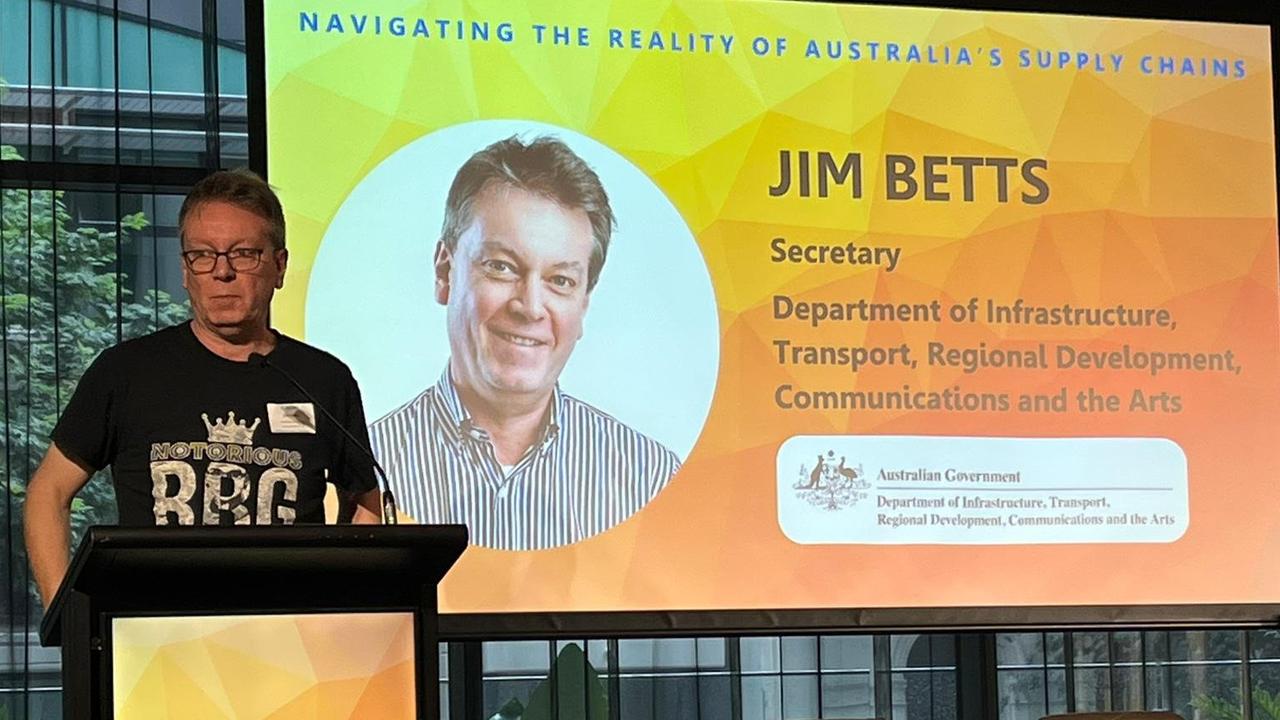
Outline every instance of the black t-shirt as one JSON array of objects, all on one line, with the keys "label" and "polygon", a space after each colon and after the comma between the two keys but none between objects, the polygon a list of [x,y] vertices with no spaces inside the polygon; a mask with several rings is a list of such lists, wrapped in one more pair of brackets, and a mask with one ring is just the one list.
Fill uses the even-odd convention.
[{"label": "black t-shirt", "polygon": [[[360,493],[377,487],[371,463],[278,370],[255,363],[229,361],[211,352],[198,341],[187,322],[107,349],[89,366],[54,430],[52,440],[65,455],[95,470],[111,465],[121,525],[194,525],[322,523],[326,480],[347,493]],[[368,447],[367,433],[359,390],[347,366],[327,353],[282,335],[268,357],[271,363],[289,373]]]}]

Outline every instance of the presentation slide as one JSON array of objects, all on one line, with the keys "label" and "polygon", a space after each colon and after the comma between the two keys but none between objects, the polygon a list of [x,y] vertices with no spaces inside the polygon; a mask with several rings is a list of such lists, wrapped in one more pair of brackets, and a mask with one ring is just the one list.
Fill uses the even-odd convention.
[{"label": "presentation slide", "polygon": [[266,4],[268,171],[286,206],[290,272],[273,308],[275,326],[344,359],[360,384],[372,442],[408,522],[467,524],[473,544],[442,584],[441,611],[458,614],[1280,603],[1280,520],[1271,517],[1280,470],[1280,336],[1275,147],[1270,36],[1267,26],[794,2],[703,0],[368,1],[273,0]]}]

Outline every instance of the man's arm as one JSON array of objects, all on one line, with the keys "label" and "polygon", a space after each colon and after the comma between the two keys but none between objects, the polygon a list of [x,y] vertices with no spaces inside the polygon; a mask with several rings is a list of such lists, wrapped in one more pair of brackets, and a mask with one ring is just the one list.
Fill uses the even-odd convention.
[{"label": "man's arm", "polygon": [[354,493],[339,489],[337,493],[338,509],[336,520],[338,524],[381,524],[381,493],[377,488],[367,491]]},{"label": "man's arm", "polygon": [[24,512],[25,539],[29,558],[42,600],[46,608],[52,601],[64,577],[70,563],[70,510],[73,498],[91,477],[91,473],[64,454],[55,444],[51,444],[42,461],[28,483]]},{"label": "man's arm", "polygon": [[355,504],[355,512],[351,522],[355,524],[378,524],[382,523],[381,492],[376,488],[356,495],[352,498]]},{"label": "man's arm", "polygon": [[345,507],[339,509],[339,522],[346,521],[355,524],[381,524],[382,517],[380,485],[375,474],[374,463],[369,456],[371,446],[359,387],[349,370],[344,365],[346,392],[343,402],[344,410],[341,415],[345,427],[356,440],[359,448],[343,447],[340,479],[343,483],[339,488],[339,500]]}]

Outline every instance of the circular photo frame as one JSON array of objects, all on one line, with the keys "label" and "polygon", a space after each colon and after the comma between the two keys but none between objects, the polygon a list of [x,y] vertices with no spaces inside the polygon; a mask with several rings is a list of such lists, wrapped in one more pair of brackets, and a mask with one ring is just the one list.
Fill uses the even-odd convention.
[{"label": "circular photo frame", "polygon": [[565,144],[595,172],[608,195],[616,221],[606,261],[590,298],[581,336],[558,379],[561,389],[663,445],[683,461],[693,449],[709,411],[718,377],[720,329],[715,296],[706,264],[689,227],[661,189],[641,170],[616,151],[585,135],[552,125],[522,120],[483,120],[452,126],[427,134],[396,151],[358,182],[327,228],[310,273],[305,310],[306,341],[335,353],[350,365],[361,386],[367,419],[372,423],[414,399],[439,380],[449,362],[450,350],[445,306],[436,301],[434,256],[445,216],[445,200],[458,169],[475,153],[504,138],[553,138]]}]

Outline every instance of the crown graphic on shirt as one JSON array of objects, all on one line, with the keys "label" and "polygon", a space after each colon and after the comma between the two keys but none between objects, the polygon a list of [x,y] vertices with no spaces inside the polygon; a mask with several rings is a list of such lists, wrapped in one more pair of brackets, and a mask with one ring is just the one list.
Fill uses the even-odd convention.
[{"label": "crown graphic on shirt", "polygon": [[249,426],[242,420],[237,423],[234,411],[229,411],[225,422],[219,417],[216,422],[211,423],[207,414],[202,413],[201,417],[208,431],[208,441],[241,445],[251,445],[254,433],[261,422],[261,418],[256,418],[253,424]]}]

